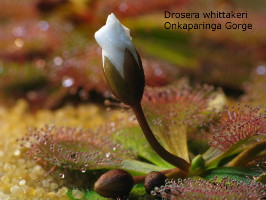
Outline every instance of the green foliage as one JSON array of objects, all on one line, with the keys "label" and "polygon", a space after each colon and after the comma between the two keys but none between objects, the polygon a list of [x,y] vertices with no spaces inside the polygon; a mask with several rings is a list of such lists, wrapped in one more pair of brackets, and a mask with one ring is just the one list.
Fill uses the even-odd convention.
[{"label": "green foliage", "polygon": [[250,169],[252,168],[244,167],[220,167],[222,168],[217,168],[210,170],[206,171],[203,176],[206,180],[210,180],[216,177],[220,180],[226,177],[233,180],[248,182],[254,178],[252,177],[258,177],[260,174],[260,172]]},{"label": "green foliage", "polygon": [[170,168],[174,167],[165,161],[155,153],[153,149],[149,146],[139,126],[134,127],[122,129],[117,132],[113,134],[113,138],[117,141],[123,143],[124,147],[136,152],[136,153],[139,157],[144,159],[152,163],[161,167]]},{"label": "green foliage", "polygon": [[[146,192],[144,188],[143,184],[138,184],[134,186],[130,194],[127,198],[127,199],[132,200],[144,199],[145,198],[147,200],[151,200],[154,198],[150,195],[146,194]],[[104,200],[107,198],[102,197],[96,193],[96,192],[91,189],[80,189],[84,194],[84,198],[83,196],[82,200]],[[69,200],[75,200],[77,199],[73,198],[72,192],[73,188],[71,190],[70,188],[67,194],[69,198]]]}]

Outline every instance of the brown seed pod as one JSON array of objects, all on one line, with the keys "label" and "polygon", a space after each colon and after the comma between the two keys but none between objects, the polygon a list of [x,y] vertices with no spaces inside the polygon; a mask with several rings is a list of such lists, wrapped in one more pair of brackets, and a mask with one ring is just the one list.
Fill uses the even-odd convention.
[{"label": "brown seed pod", "polygon": [[107,198],[115,198],[122,197],[128,194],[132,188],[134,184],[133,177],[127,172],[123,170],[119,169],[114,169],[105,173],[98,179],[94,185],[94,190],[100,195]]},{"label": "brown seed pod", "polygon": [[154,190],[155,187],[161,187],[159,186],[165,185],[165,181],[167,178],[163,173],[154,171],[152,172],[150,172],[145,178],[144,185],[146,192],[150,194],[152,190]]}]

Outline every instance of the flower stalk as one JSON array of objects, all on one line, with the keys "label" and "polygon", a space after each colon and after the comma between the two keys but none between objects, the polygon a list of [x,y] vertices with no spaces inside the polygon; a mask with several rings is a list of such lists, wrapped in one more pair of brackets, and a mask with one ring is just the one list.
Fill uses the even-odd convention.
[{"label": "flower stalk", "polygon": [[190,166],[188,162],[181,158],[172,154],[166,150],[165,149],[158,141],[154,135],[152,131],[149,126],[144,114],[140,103],[135,103],[137,104],[132,105],[132,108],[142,129],[145,136],[147,140],[156,153],[160,156],[166,161],[175,166],[181,170],[187,173]]}]

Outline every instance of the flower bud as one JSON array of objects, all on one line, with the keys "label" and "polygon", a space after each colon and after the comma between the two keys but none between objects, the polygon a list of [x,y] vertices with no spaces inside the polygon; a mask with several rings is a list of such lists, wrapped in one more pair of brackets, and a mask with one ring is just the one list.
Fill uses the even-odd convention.
[{"label": "flower bud", "polygon": [[100,195],[107,198],[115,198],[122,197],[128,194],[132,188],[134,184],[134,181],[132,176],[127,172],[123,170],[119,169],[114,169],[105,173],[98,179],[94,185],[94,190]]},{"label": "flower bud", "polygon": [[167,178],[164,173],[154,171],[152,172],[150,172],[145,178],[144,185],[146,192],[150,194],[152,190],[154,190],[155,187],[159,187],[163,185],[165,185],[165,181]]},{"label": "flower bud", "polygon": [[95,38],[96,40],[102,48],[103,68],[104,74],[109,85],[113,93],[119,100],[128,105],[133,105],[140,102],[142,98],[145,82],[144,74],[140,57],[137,52],[133,44],[129,33],[129,29],[123,26],[115,16],[114,14],[110,14],[107,19],[106,25],[101,28],[100,30],[95,33]]}]

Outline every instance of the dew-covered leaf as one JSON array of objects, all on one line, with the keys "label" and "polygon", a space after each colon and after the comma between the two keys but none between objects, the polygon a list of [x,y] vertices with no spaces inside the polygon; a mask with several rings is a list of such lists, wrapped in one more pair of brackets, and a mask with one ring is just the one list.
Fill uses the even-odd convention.
[{"label": "dew-covered leaf", "polygon": [[186,84],[182,83],[183,84],[174,84],[166,87],[146,88],[142,102],[144,112],[151,127],[154,133],[168,151],[184,159],[189,162],[189,157],[188,153],[187,140],[188,134],[194,129],[205,121],[210,111],[209,104],[211,100],[216,96],[213,93],[213,87],[207,86],[192,88]]},{"label": "dew-covered leaf", "polygon": [[43,163],[47,162],[60,168],[64,168],[74,170],[79,170],[82,172],[89,170],[106,168],[123,167],[123,159],[134,159],[133,154],[122,146],[122,145],[113,141],[108,137],[88,130],[86,131],[81,129],[66,127],[49,127],[47,126],[41,129],[32,129],[25,138],[20,138],[21,146],[24,146],[28,148],[28,154],[35,160]]},{"label": "dew-covered leaf", "polygon": [[247,199],[262,199],[265,195],[265,185],[252,181],[248,182],[244,182],[231,179],[227,177],[223,177],[220,179],[214,178],[209,181],[201,179],[189,179],[179,180],[175,181],[175,180],[167,180],[165,186],[161,186],[160,188],[156,188],[152,191],[152,195],[157,196],[155,197],[160,197],[166,200],[192,200],[196,199],[203,200],[207,199],[211,200],[222,199],[234,199],[238,200]]},{"label": "dew-covered leaf", "polygon": [[255,170],[251,169],[247,167],[224,167],[220,168],[217,168],[206,171],[204,175],[203,176],[206,180],[210,180],[216,177],[219,179],[217,180],[223,179],[221,178],[228,177],[229,179],[233,179],[238,181],[249,182],[254,178],[252,177],[258,177],[261,173]]},{"label": "dew-covered leaf", "polygon": [[253,136],[260,135],[265,135],[266,131],[266,120],[265,111],[257,107],[253,107],[246,105],[245,106],[239,105],[238,107],[234,107],[228,108],[222,112],[220,112],[220,116],[219,121],[215,123],[210,125],[210,129],[209,132],[211,133],[207,138],[211,147],[218,149],[223,152],[227,151],[231,148],[235,149],[243,143],[243,141],[248,139]]}]

